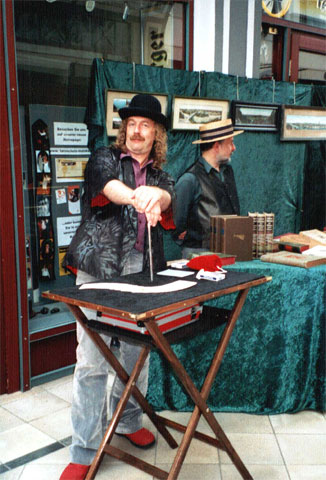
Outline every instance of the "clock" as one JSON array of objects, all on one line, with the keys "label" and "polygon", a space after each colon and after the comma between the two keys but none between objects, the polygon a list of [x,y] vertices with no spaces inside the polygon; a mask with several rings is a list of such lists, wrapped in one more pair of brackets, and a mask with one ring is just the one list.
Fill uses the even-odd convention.
[{"label": "clock", "polygon": [[286,14],[289,9],[292,2],[292,0],[262,0],[262,7],[266,13],[270,16],[278,18],[282,17]]}]

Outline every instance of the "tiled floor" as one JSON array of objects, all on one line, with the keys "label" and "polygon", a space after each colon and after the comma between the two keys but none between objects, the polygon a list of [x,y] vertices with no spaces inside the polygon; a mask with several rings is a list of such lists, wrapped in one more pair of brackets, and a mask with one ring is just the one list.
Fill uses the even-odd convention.
[{"label": "tiled floor", "polygon": [[[69,463],[69,444],[71,440],[70,412],[72,376],[36,387],[25,393],[17,392],[11,395],[0,395],[0,480],[58,480],[65,465]],[[215,413],[216,417],[255,480],[326,480],[326,414],[305,411],[300,413],[269,416],[259,416],[236,413]],[[186,457],[184,465],[179,476],[179,480],[235,480],[241,478],[225,453],[198,441],[194,440]],[[151,476],[106,456],[95,479],[141,480],[152,479]],[[156,448],[141,452],[141,458],[154,464],[167,471],[175,453],[165,443],[158,434]],[[184,425],[191,414],[174,412],[163,412]],[[113,444],[132,449],[124,439],[116,437]],[[201,418],[200,429],[204,432],[210,432],[205,421]],[[146,417],[145,425],[154,430]],[[172,430],[176,439],[180,438],[180,434]]]}]

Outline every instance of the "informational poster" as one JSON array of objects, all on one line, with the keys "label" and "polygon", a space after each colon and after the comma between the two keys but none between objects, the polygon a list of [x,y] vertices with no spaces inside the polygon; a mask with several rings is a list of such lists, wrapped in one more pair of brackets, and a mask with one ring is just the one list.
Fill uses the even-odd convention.
[{"label": "informational poster", "polygon": [[84,173],[88,159],[88,157],[66,158],[57,157],[55,161],[56,179],[57,183],[70,182],[83,181]]},{"label": "informational poster", "polygon": [[54,122],[54,142],[56,146],[62,145],[71,146],[71,145],[78,146],[87,146],[88,142],[88,132],[87,125],[82,123],[62,122]]},{"label": "informational poster", "polygon": [[57,229],[58,245],[59,247],[64,246],[68,246],[72,240],[73,236],[79,225],[81,221],[81,216],[65,217],[57,217]]}]

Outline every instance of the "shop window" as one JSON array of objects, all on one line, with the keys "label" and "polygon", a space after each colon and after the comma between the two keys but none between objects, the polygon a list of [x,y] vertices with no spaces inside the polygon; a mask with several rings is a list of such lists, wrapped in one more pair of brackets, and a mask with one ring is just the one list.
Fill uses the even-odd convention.
[{"label": "shop window", "polygon": [[274,36],[268,32],[268,29],[262,29],[261,35],[260,54],[260,68],[259,77],[262,79],[269,79],[273,77],[273,42]]},{"label": "shop window", "polygon": [[300,51],[299,54],[298,83],[313,83],[323,85],[325,85],[326,77],[326,60],[325,55],[315,53],[311,52]]},{"label": "shop window", "polygon": [[46,289],[64,288],[74,283],[74,275],[62,268],[61,263],[70,240],[80,221],[83,172],[90,153],[87,147],[87,130],[84,119],[87,104],[91,66],[94,58],[163,67],[184,69],[187,63],[186,36],[187,1],[113,0],[14,0],[15,37],[20,108],[21,140],[23,163],[27,269],[31,334],[42,329],[53,328],[69,320],[64,307],[57,308],[46,303],[41,294]]},{"label": "shop window", "polygon": [[296,22],[302,24],[316,27],[321,28],[326,28],[326,0],[292,0],[288,10],[285,15],[284,19],[291,22]]},{"label": "shop window", "polygon": [[283,53],[282,49],[283,43],[283,29],[269,24],[263,24],[261,30],[260,57],[260,64],[259,79],[268,79],[281,80],[282,72],[282,63]]}]

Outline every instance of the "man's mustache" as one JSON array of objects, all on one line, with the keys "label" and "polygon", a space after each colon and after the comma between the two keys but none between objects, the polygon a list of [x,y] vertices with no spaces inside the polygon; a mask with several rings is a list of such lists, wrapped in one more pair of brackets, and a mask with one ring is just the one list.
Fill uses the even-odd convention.
[{"label": "man's mustache", "polygon": [[138,134],[134,135],[131,137],[131,140],[143,140],[144,142],[144,138],[140,135],[136,135]]}]

